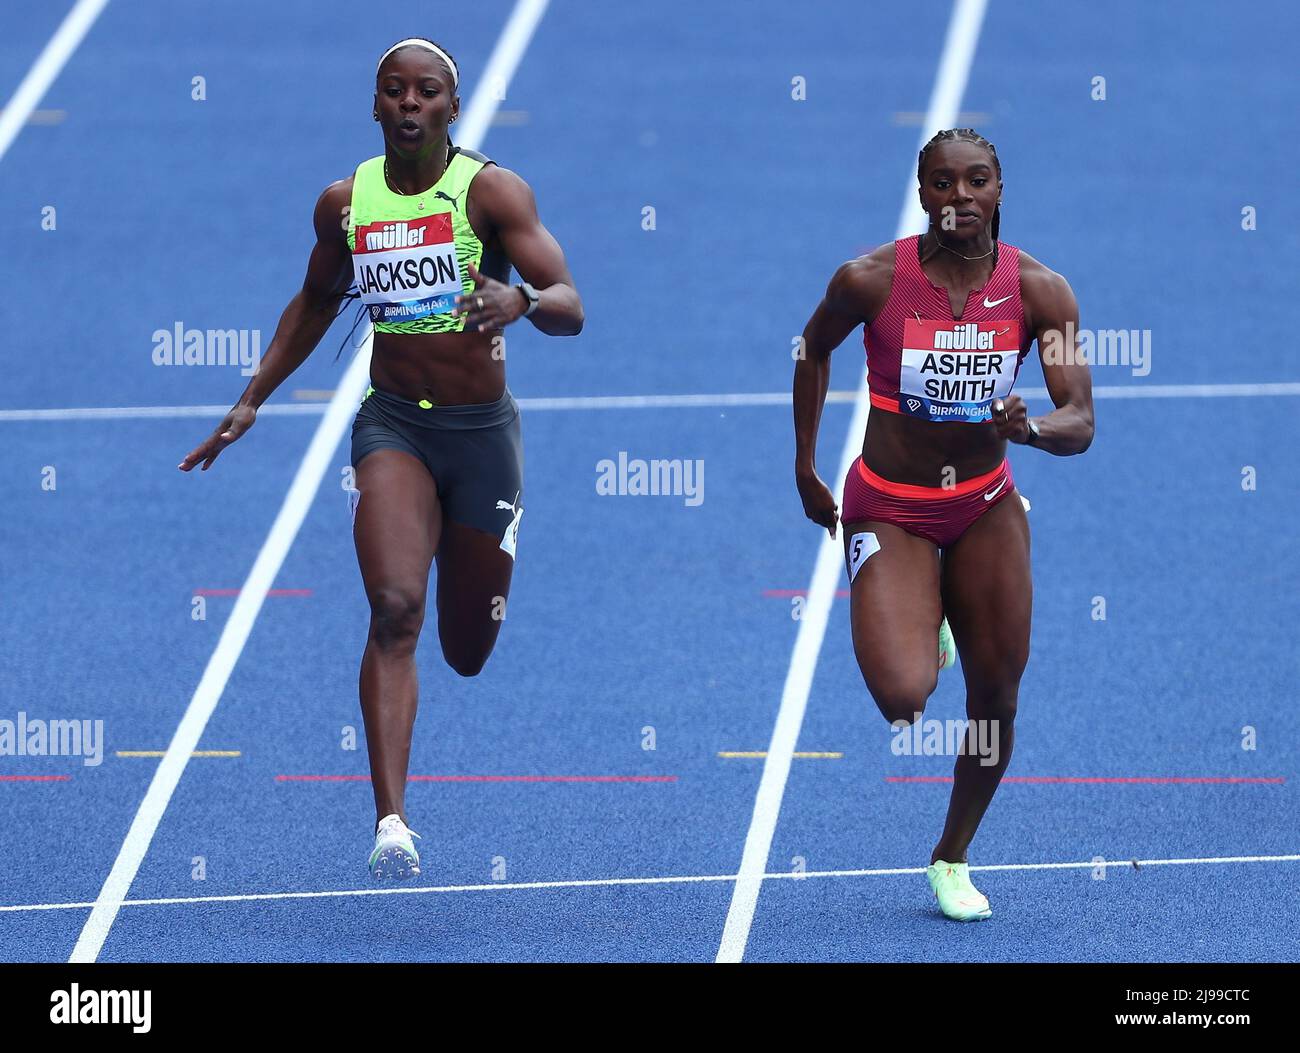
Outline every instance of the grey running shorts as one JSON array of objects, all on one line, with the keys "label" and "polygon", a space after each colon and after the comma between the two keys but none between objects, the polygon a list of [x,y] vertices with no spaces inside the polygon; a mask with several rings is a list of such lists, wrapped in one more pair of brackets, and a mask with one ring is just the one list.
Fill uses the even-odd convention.
[{"label": "grey running shorts", "polygon": [[501,548],[513,556],[522,512],[522,444],[518,407],[507,387],[501,398],[492,403],[430,407],[371,387],[361,404],[352,428],[351,461],[354,468],[372,451],[389,448],[401,450],[423,461],[435,481],[443,513],[450,520],[501,537]]}]

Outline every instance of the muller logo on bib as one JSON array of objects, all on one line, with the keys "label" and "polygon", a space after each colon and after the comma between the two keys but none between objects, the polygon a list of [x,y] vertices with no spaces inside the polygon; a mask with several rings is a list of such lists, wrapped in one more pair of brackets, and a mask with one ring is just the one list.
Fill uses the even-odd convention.
[{"label": "muller logo on bib", "polygon": [[423,244],[426,228],[419,223],[409,223],[404,220],[390,223],[376,224],[367,227],[364,238],[366,251],[374,251],[393,248],[402,248]]},{"label": "muller logo on bib", "polygon": [[417,219],[380,221],[356,226],[353,256],[357,287],[374,320],[388,322],[410,321],[431,315],[448,313],[454,308],[454,297],[463,290],[450,212]]},{"label": "muller logo on bib", "polygon": [[992,400],[1010,395],[1019,367],[1021,327],[1019,321],[952,322],[907,319],[905,323],[899,386],[900,412],[930,420],[980,423],[991,419]]}]

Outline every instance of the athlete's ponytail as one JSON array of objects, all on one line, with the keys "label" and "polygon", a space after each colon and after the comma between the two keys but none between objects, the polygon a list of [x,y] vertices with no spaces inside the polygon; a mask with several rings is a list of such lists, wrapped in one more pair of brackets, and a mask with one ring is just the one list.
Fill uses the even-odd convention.
[{"label": "athlete's ponytail", "polygon": [[[918,183],[922,183],[925,160],[930,150],[940,142],[960,141],[971,142],[987,149],[992,157],[999,183],[1001,182],[1001,172],[1000,163],[994,145],[971,128],[960,128],[943,130],[935,134],[924,146],[919,153],[917,175]],[[996,243],[999,237],[1000,221],[1000,203],[995,209],[991,224],[991,239]]]}]

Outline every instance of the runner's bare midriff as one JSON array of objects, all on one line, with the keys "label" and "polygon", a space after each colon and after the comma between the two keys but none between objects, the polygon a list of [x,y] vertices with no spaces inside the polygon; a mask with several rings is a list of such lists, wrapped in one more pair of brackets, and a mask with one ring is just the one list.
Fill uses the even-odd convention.
[{"label": "runner's bare midriff", "polygon": [[930,487],[949,485],[990,472],[1001,464],[1006,452],[1006,441],[998,438],[993,423],[933,422],[894,413],[872,410],[862,449],[862,461],[877,475],[894,482]]},{"label": "runner's bare midriff", "polygon": [[495,337],[503,348],[504,335],[498,331],[481,333],[375,333],[370,377],[375,387],[413,401],[426,399],[440,405],[463,405],[495,402],[505,391],[505,366],[502,351],[493,356]]}]

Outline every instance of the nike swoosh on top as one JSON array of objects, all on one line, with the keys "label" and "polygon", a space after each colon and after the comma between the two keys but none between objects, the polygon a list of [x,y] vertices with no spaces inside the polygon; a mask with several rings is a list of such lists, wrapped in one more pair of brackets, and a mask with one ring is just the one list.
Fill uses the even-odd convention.
[{"label": "nike swoosh on top", "polygon": [[1002,480],[995,489],[983,495],[984,501],[989,501],[995,497],[1001,490],[1005,484],[1005,480]]},{"label": "nike swoosh on top", "polygon": [[1011,298],[1010,294],[997,300],[990,302],[986,295],[984,298],[983,303],[985,308],[993,308]]}]

